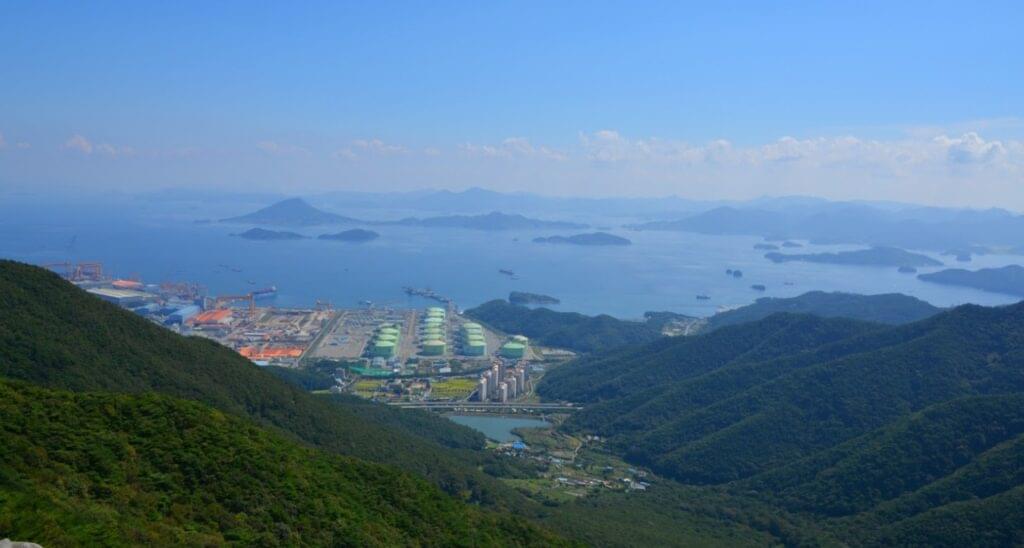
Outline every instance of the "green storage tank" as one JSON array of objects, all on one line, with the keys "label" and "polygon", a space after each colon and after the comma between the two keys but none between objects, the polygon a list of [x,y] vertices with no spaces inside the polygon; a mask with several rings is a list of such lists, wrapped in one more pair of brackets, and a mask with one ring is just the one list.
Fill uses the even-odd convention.
[{"label": "green storage tank", "polygon": [[436,356],[443,355],[446,350],[446,343],[442,340],[434,339],[423,341],[421,354],[431,356]]},{"label": "green storage tank", "polygon": [[424,324],[426,325],[435,324],[439,325],[443,323],[445,321],[441,318],[435,317],[429,317],[424,320]]},{"label": "green storage tank", "polygon": [[396,345],[394,342],[386,341],[376,341],[371,347],[371,356],[376,357],[390,358],[395,355]]},{"label": "green storage tank", "polygon": [[478,323],[472,322],[467,322],[462,325],[463,329],[478,329],[476,330],[482,329],[482,325]]},{"label": "green storage tank", "polygon": [[393,327],[382,327],[379,331],[380,333],[385,334],[392,334],[397,336],[400,332],[397,328]]},{"label": "green storage tank", "polygon": [[486,343],[481,340],[471,340],[464,345],[463,348],[464,354],[470,356],[482,356],[486,354]]},{"label": "green storage tank", "polygon": [[397,343],[398,338],[394,335],[388,334],[381,334],[376,337],[376,342],[384,342]]},{"label": "green storage tank", "polygon": [[508,342],[501,347],[500,352],[501,356],[510,359],[519,359],[525,356],[526,347],[522,344],[514,342]]}]

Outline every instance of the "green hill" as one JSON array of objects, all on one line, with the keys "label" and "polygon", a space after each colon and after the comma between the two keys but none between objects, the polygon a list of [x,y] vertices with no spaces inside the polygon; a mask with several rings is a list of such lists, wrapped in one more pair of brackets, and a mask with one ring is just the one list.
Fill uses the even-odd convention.
[{"label": "green hill", "polygon": [[401,545],[546,545],[559,541],[516,520],[481,511],[453,500],[426,482],[386,467],[314,450],[234,416],[197,403],[151,394],[132,395],[75,393],[40,388],[9,381],[0,381],[0,423],[5,455],[0,461],[0,535],[32,540],[47,546],[102,545],[325,545],[378,546]]},{"label": "green hill", "polygon": [[1024,304],[999,308],[963,306],[920,322],[899,326],[783,314],[685,339],[666,339],[600,356],[588,356],[550,372],[537,389],[542,396],[585,403],[563,428],[606,436],[610,447],[630,460],[684,483],[759,501],[778,512],[804,515],[845,542],[856,544],[902,543],[948,545],[982,531],[979,542],[996,545],[1024,538],[1019,506],[1024,477],[1021,467],[1024,429]]},{"label": "green hill", "polygon": [[712,329],[759,320],[776,313],[810,314],[822,317],[840,317],[887,324],[900,324],[909,323],[927,318],[939,313],[941,309],[919,299],[901,294],[864,295],[836,292],[812,291],[796,297],[788,298],[761,297],[753,304],[719,313],[708,319],[708,328]]},{"label": "green hill", "polygon": [[[477,451],[453,452],[426,433],[415,437],[391,424],[376,424],[344,401],[317,397],[261,369],[225,347],[203,338],[184,338],[139,317],[93,297],[43,269],[9,261],[0,261],[0,377],[24,380],[41,386],[78,391],[102,391],[126,393],[156,392],[175,397],[199,401],[224,412],[256,421],[318,448],[379,463],[389,464],[426,477],[447,492],[465,500],[532,515],[537,505],[478,470],[491,455]],[[431,416],[437,429],[461,429]]]},{"label": "green hill", "polygon": [[650,323],[621,320],[607,315],[591,316],[569,312],[558,312],[545,308],[531,308],[512,304],[501,299],[493,300],[466,311],[467,316],[501,331],[511,334],[520,334],[530,337],[533,342],[540,345],[567,349],[579,352],[594,352],[628,344],[647,342],[661,337],[660,329]]}]

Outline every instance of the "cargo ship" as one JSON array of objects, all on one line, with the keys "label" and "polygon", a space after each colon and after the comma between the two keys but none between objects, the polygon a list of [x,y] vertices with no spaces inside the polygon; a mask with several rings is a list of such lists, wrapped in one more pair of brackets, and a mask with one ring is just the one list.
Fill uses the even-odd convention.
[{"label": "cargo ship", "polygon": [[271,285],[267,287],[259,289],[253,291],[252,294],[254,298],[268,298],[272,297],[276,295],[277,290],[276,286]]}]

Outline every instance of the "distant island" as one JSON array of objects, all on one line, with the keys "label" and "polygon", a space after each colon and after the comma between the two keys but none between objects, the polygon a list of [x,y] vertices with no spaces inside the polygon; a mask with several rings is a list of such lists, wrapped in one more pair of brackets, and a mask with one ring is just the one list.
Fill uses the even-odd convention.
[{"label": "distant island", "polygon": [[270,240],[293,240],[304,239],[307,237],[297,233],[285,231],[276,231],[259,228],[254,228],[242,233],[234,235],[244,239],[265,241]]},{"label": "distant island", "polygon": [[833,253],[799,254],[768,253],[764,256],[773,262],[780,263],[794,261],[849,265],[903,267],[942,266],[942,263],[925,255],[909,252],[898,248],[888,247],[876,247],[868,249]]},{"label": "distant island", "polygon": [[568,244],[587,246],[620,246],[631,245],[632,242],[628,239],[607,233],[601,232],[596,232],[567,236],[560,236],[542,237],[534,238],[532,242],[539,243]]},{"label": "distant island", "polygon": [[[1011,248],[1021,245],[1020,234],[1024,234],[1024,215],[1000,209],[978,210],[945,210],[933,208],[902,208],[891,210],[859,203],[778,199],[774,204],[749,204],[734,207],[726,206],[694,212],[676,220],[660,220],[625,226],[639,230],[678,231],[718,235],[748,235],[783,241],[806,240],[813,244],[854,244],[928,250],[937,252],[987,247]],[[971,255],[979,255],[982,251],[972,251]]]},{"label": "distant island", "polygon": [[766,243],[759,243],[752,246],[756,250],[774,251],[780,249],[778,245]]},{"label": "distant island", "polygon": [[512,304],[519,305],[555,305],[560,304],[560,300],[556,298],[547,295],[516,291],[511,291],[507,300]]},{"label": "distant island", "polygon": [[942,284],[969,287],[982,290],[1024,297],[1024,267],[1017,265],[1011,265],[1000,268],[988,268],[975,271],[970,271],[963,269],[948,269],[937,272],[919,275],[918,278],[924,281]]},{"label": "distant island", "polygon": [[341,224],[359,222],[355,219],[320,210],[312,206],[301,198],[291,198],[276,203],[252,213],[240,216],[223,219],[220,222],[231,223],[241,223],[265,225],[290,226],[308,226],[330,224]]},{"label": "distant island", "polygon": [[796,242],[790,241],[786,241],[781,244],[783,248],[801,248],[804,246],[801,244]]},{"label": "distant island", "polygon": [[365,242],[377,239],[380,235],[376,232],[363,229],[353,229],[331,234],[320,234],[317,239],[324,240],[350,242]]},{"label": "distant island", "polygon": [[530,218],[517,214],[508,214],[495,211],[484,215],[458,215],[424,218],[408,218],[397,221],[379,223],[406,226],[439,227],[448,228],[462,228],[480,230],[510,230],[533,229],[585,229],[587,225],[569,222],[557,221],[549,221]]},{"label": "distant island", "polygon": [[897,269],[899,273],[910,274],[917,273],[917,269],[915,267],[907,266],[901,266]]}]

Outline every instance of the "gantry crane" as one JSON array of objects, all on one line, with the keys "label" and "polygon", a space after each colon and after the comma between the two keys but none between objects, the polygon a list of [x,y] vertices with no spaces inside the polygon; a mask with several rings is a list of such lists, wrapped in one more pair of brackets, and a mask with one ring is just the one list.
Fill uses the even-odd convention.
[{"label": "gantry crane", "polygon": [[236,301],[248,301],[248,313],[250,319],[255,319],[256,315],[255,299],[253,293],[250,293],[245,295],[241,295],[219,296],[214,299],[214,308],[224,308],[226,304]]},{"label": "gantry crane", "polygon": [[103,271],[102,264],[97,262],[84,262],[78,264],[71,277],[72,281],[83,281],[87,280],[98,281],[103,279]]}]

